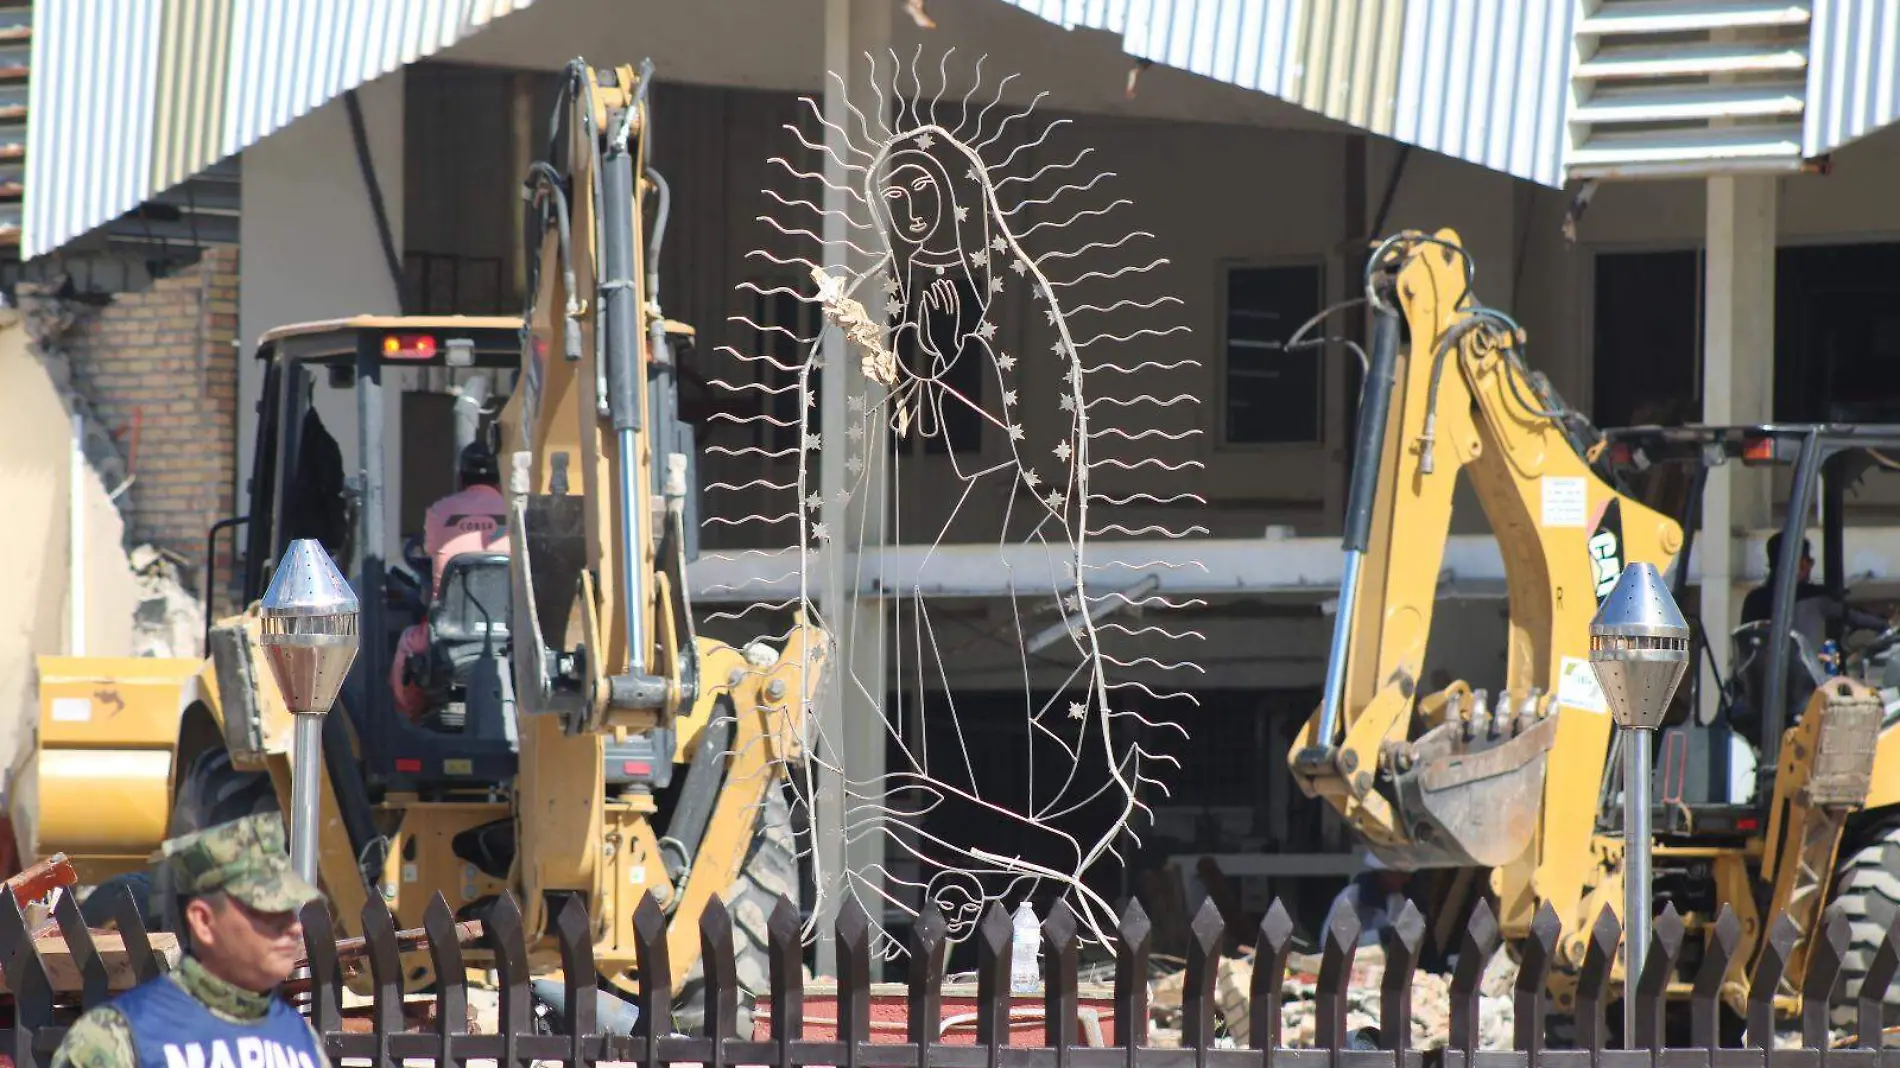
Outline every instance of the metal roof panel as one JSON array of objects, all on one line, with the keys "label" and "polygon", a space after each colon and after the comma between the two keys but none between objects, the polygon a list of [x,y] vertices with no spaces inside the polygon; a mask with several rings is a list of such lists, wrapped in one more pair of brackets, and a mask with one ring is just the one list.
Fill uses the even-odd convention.
[{"label": "metal roof panel", "polygon": [[1895,67],[1900,64],[1900,0],[1813,0],[1806,106],[1801,154],[1812,159],[1900,120],[1900,85]]},{"label": "metal roof panel", "polygon": [[1333,119],[1548,185],[1561,185],[1564,112],[1570,68],[1574,0],[1196,0],[1127,0],[1127,4],[1045,0],[1002,0],[1067,28],[1082,26],[1120,34],[1127,54],[1287,100]]},{"label": "metal roof panel", "polygon": [[494,20],[530,6],[535,0],[201,0],[165,3],[158,0],[64,0],[38,6],[32,48],[23,257],[42,255],[114,219],[226,157],[231,156],[347,91],[448,47]]}]

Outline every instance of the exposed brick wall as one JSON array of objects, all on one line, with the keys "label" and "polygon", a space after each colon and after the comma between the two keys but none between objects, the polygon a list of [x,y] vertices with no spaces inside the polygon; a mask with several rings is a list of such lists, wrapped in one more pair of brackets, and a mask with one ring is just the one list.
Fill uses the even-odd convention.
[{"label": "exposed brick wall", "polygon": [[[71,385],[116,444],[116,454],[133,480],[120,502],[131,543],[149,542],[182,560],[193,588],[202,589],[205,540],[210,524],[234,511],[237,385],[238,258],[236,249],[216,249],[139,292],[112,294],[103,305],[61,300],[58,335],[39,338],[43,357],[64,364]],[[30,316],[39,305],[56,301],[51,287],[20,285],[17,299]],[[229,547],[219,547],[221,577]]]}]

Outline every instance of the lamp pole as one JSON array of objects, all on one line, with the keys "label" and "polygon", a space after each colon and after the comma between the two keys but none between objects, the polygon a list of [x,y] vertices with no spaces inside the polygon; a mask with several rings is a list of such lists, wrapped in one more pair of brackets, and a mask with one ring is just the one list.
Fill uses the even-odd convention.
[{"label": "lamp pole", "polygon": [[302,539],[290,543],[263,598],[261,640],[266,658],[295,723],[290,838],[291,863],[297,874],[313,885],[317,883],[317,864],[323,717],[331,711],[360,646],[358,598],[328,554],[316,540]]},{"label": "lamp pole", "polygon": [[1650,938],[1653,885],[1651,866],[1651,757],[1653,732],[1659,729],[1688,666],[1690,629],[1655,565],[1640,562],[1627,565],[1590,626],[1590,660],[1617,726],[1623,731],[1623,777],[1625,973],[1623,989],[1626,1049],[1636,1041],[1636,992]]}]

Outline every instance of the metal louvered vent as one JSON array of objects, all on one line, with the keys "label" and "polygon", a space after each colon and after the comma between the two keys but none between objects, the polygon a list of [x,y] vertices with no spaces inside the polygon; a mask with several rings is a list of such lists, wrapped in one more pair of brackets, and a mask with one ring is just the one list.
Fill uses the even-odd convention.
[{"label": "metal louvered vent", "polygon": [[1587,0],[1575,34],[1567,171],[1569,178],[1695,177],[1723,174],[1788,172],[1800,169],[1809,54],[1810,0]]}]

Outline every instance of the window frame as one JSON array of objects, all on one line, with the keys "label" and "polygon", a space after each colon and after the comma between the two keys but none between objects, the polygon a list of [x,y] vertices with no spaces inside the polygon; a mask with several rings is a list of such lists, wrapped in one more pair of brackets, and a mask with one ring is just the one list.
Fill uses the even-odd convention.
[{"label": "window frame", "polygon": [[1214,380],[1215,447],[1222,452],[1247,454],[1287,450],[1322,450],[1328,447],[1332,422],[1327,410],[1332,378],[1327,348],[1314,349],[1318,372],[1314,402],[1316,424],[1313,438],[1294,441],[1235,441],[1230,437],[1229,412],[1230,387],[1231,309],[1229,298],[1232,274],[1236,271],[1305,269],[1315,273],[1317,284],[1317,312],[1329,305],[1333,264],[1324,254],[1229,258],[1217,262],[1215,274],[1215,313],[1217,317],[1217,365]]}]

